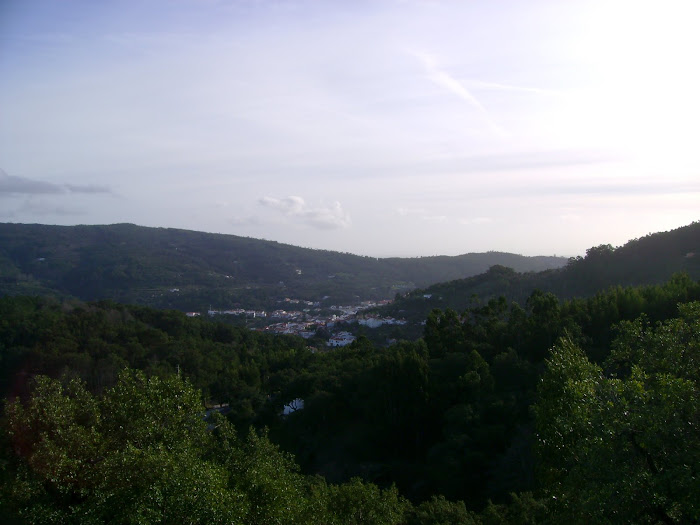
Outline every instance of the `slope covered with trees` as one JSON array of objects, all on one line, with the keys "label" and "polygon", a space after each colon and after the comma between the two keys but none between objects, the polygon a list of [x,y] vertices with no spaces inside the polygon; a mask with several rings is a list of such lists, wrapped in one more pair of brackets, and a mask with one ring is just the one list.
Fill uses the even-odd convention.
[{"label": "slope covered with trees", "polygon": [[381,309],[382,314],[407,317],[420,322],[434,308],[444,309],[449,308],[459,311],[494,297],[504,296],[523,305],[534,289],[553,293],[561,299],[591,296],[612,286],[632,286],[658,284],[666,281],[675,273],[684,272],[694,279],[700,279],[700,221],[671,231],[656,233],[630,241],[620,247],[615,248],[609,245],[602,245],[588,249],[584,257],[571,258],[562,268],[533,272],[517,272],[505,265],[497,265],[482,274],[452,281],[439,283],[423,289],[417,289],[402,295],[392,304]]},{"label": "slope covered with trees", "polygon": [[393,298],[396,292],[480,273],[495,264],[506,265],[520,271],[535,271],[562,266],[567,261],[560,257],[532,257],[496,252],[449,257],[397,258],[380,259],[328,251],[308,249],[250,238],[171,229],[140,227],[128,224],[104,226],[61,226],[0,224],[0,294],[51,294],[89,300],[111,299],[122,302],[186,310],[202,310],[211,304],[218,306],[267,307],[281,297],[294,297],[316,301],[329,295],[336,305],[361,300]]},{"label": "slope covered with trees", "polygon": [[[168,312],[107,302],[87,304],[23,297],[0,299],[0,346],[7,397],[21,402],[6,405],[2,503],[7,514],[29,522],[100,520],[121,508],[124,522],[172,523],[182,519],[184,505],[192,509],[191,521],[262,523],[546,523],[585,522],[691,523],[700,519],[699,501],[700,393],[700,283],[680,273],[662,285],[613,288],[589,297],[562,301],[549,292],[534,291],[522,306],[499,297],[461,312],[435,309],[428,318],[423,339],[378,349],[362,338],[349,347],[328,352],[312,351],[298,338],[269,336]],[[204,399],[230,404],[225,420],[203,421]],[[303,407],[284,416],[284,406],[303,398]],[[135,473],[152,466],[153,474],[134,481]]]}]

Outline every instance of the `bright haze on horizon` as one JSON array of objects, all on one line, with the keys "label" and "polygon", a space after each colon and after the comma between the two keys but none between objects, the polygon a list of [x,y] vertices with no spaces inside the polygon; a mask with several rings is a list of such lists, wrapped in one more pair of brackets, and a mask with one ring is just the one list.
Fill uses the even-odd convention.
[{"label": "bright haze on horizon", "polygon": [[138,0],[3,0],[0,13],[0,222],[63,224],[107,224],[121,222],[241,235],[303,246],[376,256],[413,256],[501,250],[531,255],[578,255],[597,243],[624,244],[628,239],[685,225],[700,218],[700,74],[697,70],[699,5],[692,1],[509,1],[479,2],[411,0],[312,1]]}]

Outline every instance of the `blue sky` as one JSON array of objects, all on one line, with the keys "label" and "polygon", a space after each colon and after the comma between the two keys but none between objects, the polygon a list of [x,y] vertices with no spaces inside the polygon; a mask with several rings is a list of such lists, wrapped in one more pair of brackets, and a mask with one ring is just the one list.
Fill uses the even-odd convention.
[{"label": "blue sky", "polygon": [[0,12],[0,221],[60,224],[103,224],[121,222],[243,235],[304,246],[377,256],[414,256],[498,250],[529,254],[578,255],[597,243],[619,245],[635,237],[684,225],[700,218],[699,75],[695,66],[700,39],[693,25],[700,11],[691,1],[543,1],[443,2],[438,0],[304,1],[143,0],[139,1],[4,0]]}]

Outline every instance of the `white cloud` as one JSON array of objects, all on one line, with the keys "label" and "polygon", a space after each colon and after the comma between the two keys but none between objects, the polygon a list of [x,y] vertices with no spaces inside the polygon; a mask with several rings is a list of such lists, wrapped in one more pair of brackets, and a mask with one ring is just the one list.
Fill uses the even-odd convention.
[{"label": "white cloud", "polygon": [[[694,144],[700,112],[699,77],[691,66],[700,33],[692,31],[694,9],[666,9],[597,0],[574,2],[441,2],[418,0],[347,3],[192,0],[184,2],[153,0],[119,8],[106,1],[87,11],[74,2],[59,11],[20,1],[7,13],[6,60],[0,61],[0,160],[9,175],[0,173],[0,215],[27,222],[86,223],[126,222],[241,234],[328,249],[378,255],[452,253],[489,249],[534,253],[573,253],[605,241],[615,242],[697,219],[700,157]],[[322,195],[341,196],[343,205],[322,200]]]},{"label": "white cloud", "polygon": [[468,103],[477,110],[485,124],[498,136],[505,136],[506,132],[495,122],[488,111],[461,82],[444,70],[438,67],[437,63],[434,57],[427,53],[419,52],[414,54],[422,63],[426,70],[427,77],[437,85],[449,91]]},{"label": "white cloud", "polygon": [[463,225],[479,225],[492,223],[493,219],[489,217],[481,216],[482,217],[477,217],[466,219],[462,219],[458,222]]},{"label": "white cloud", "polygon": [[435,216],[423,216],[422,219],[426,222],[434,224],[443,224],[448,222],[448,217],[444,215],[437,215]]},{"label": "white cloud", "polygon": [[564,93],[560,91],[556,90],[525,86],[519,86],[493,82],[488,82],[477,80],[471,80],[471,79],[465,82],[476,88],[518,92],[529,93],[546,96],[563,97]]},{"label": "white cloud", "polygon": [[248,216],[237,216],[230,219],[230,223],[235,226],[258,226],[262,224],[260,219],[256,216],[250,215]]},{"label": "white cloud", "polygon": [[396,213],[400,216],[405,217],[411,215],[421,215],[426,213],[426,210],[423,208],[410,208],[400,207],[396,209]]},{"label": "white cloud", "polygon": [[54,194],[83,193],[87,194],[102,193],[108,193],[111,191],[107,187],[94,185],[85,185],[57,184],[43,181],[8,175],[7,173],[0,169],[0,195],[34,195],[41,194],[45,195]]},{"label": "white cloud", "polygon": [[291,196],[281,199],[266,196],[259,200],[260,204],[266,207],[274,209],[280,212],[287,217],[297,219],[301,222],[320,229],[329,229],[348,228],[351,224],[351,220],[349,214],[343,210],[341,204],[337,201],[328,206],[310,207],[301,196]]}]

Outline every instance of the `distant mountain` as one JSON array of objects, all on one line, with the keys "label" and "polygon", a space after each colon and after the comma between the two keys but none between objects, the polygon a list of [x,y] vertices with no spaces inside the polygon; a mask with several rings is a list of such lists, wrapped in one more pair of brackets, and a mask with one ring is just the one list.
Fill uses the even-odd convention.
[{"label": "distant mountain", "polygon": [[433,308],[463,311],[468,307],[502,295],[509,300],[523,303],[535,289],[553,293],[562,299],[591,296],[612,286],[633,286],[665,283],[674,273],[685,272],[694,280],[700,280],[700,221],[671,231],[651,234],[639,239],[631,240],[621,247],[602,245],[588,249],[585,257],[571,258],[564,267],[539,272],[518,273],[504,265],[492,266],[486,273],[462,279],[436,284],[423,289],[419,288],[408,293],[392,304],[382,309],[383,314],[407,317],[415,320],[424,319]]},{"label": "distant mountain", "polygon": [[283,296],[317,301],[327,296],[335,304],[359,300],[392,298],[398,293],[444,281],[476,275],[495,265],[503,265],[520,272],[530,272],[562,267],[567,259],[559,257],[528,257],[502,252],[472,253],[453,257],[391,258],[375,258],[321,250],[315,250],[250,238],[175,229],[149,228],[126,224],[99,226],[60,226],[13,224],[0,224],[0,295],[54,295],[74,297],[84,300],[109,299],[158,307],[193,309],[236,306],[267,307]]}]

